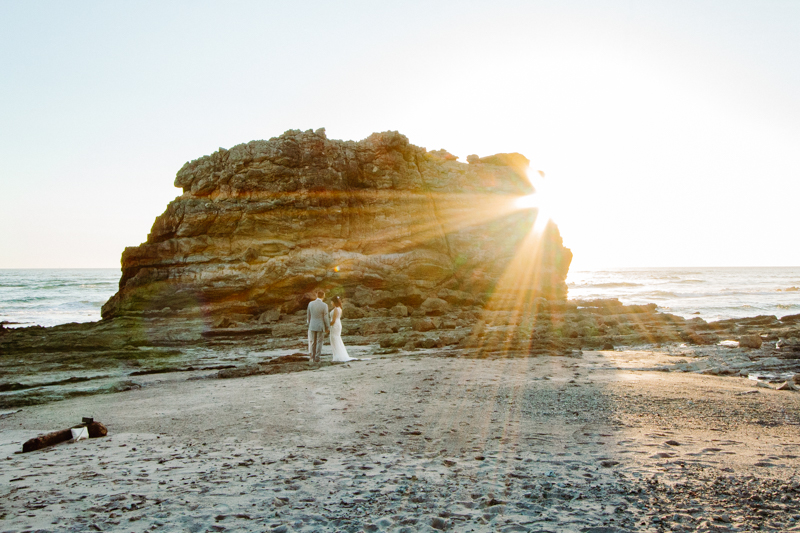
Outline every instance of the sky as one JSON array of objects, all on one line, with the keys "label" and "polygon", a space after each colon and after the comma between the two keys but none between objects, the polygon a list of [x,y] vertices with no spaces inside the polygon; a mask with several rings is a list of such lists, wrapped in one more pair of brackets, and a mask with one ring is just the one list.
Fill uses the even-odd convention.
[{"label": "sky", "polygon": [[448,2],[93,1],[73,2],[5,0],[0,7],[0,268],[63,268],[118,267],[122,249],[144,242],[154,220],[181,191],[173,187],[174,174],[189,160],[254,139],[268,139],[290,129],[326,129],[329,138],[359,140],[376,131],[397,130],[428,150],[443,148],[460,157],[519,151],[546,174],[539,191],[574,256],[573,269],[648,266],[800,266],[798,207],[800,185],[800,2],[793,0],[470,1]]}]

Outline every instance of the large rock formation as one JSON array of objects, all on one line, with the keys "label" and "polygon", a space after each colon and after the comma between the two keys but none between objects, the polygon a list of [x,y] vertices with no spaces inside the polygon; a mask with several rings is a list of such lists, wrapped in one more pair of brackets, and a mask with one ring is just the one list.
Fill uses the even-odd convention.
[{"label": "large rock formation", "polygon": [[316,132],[291,130],[268,141],[252,141],[187,163],[178,173],[174,184],[184,190],[156,220],[146,242],[124,250],[119,292],[102,307],[103,318],[127,315],[199,312],[254,315],[279,306],[284,313],[297,310],[308,301],[310,291],[321,288],[340,295],[357,307],[392,307],[399,303],[412,308],[450,304],[490,304],[497,308],[508,308],[539,299],[565,299],[565,280],[572,256],[554,224],[538,224],[535,230],[536,210],[515,208],[514,199],[534,192],[524,173],[527,160],[519,154],[500,154],[481,159],[470,157],[470,164],[461,163],[444,150],[430,152],[410,144],[406,137],[396,132],[377,133],[359,142],[328,140],[322,128]]}]

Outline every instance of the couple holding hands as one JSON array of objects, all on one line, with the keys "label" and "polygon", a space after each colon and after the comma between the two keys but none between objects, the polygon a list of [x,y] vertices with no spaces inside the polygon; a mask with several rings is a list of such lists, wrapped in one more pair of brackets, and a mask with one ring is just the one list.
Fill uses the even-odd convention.
[{"label": "couple holding hands", "polygon": [[316,363],[320,362],[325,333],[330,330],[330,342],[332,350],[332,362],[345,362],[355,360],[349,356],[341,337],[342,327],[341,323],[342,311],[342,302],[339,296],[333,297],[333,310],[329,312],[328,306],[323,300],[325,295],[324,291],[317,291],[317,298],[309,303],[307,310],[308,338],[309,342],[309,363]]}]

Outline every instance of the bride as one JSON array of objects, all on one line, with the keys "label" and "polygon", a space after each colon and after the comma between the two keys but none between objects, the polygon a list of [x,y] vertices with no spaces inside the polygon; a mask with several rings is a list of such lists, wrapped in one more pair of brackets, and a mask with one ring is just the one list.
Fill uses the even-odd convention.
[{"label": "bride", "polygon": [[334,307],[330,314],[331,323],[330,324],[330,342],[332,349],[332,362],[345,362],[357,359],[349,357],[347,350],[341,338],[342,327],[341,322],[342,310],[342,302],[340,297],[336,296],[333,300]]}]

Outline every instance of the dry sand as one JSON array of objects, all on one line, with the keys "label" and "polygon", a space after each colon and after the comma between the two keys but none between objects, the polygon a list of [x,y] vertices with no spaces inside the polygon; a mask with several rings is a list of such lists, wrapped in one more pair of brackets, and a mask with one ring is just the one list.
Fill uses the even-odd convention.
[{"label": "dry sand", "polygon": [[[142,377],[140,390],[74,399],[25,408],[0,420],[0,531],[409,531],[587,531],[800,531],[800,393],[759,388],[745,378],[645,370],[678,359],[658,352],[585,352],[583,356],[485,359],[420,355],[376,355],[373,359],[301,372],[232,379],[190,380],[180,373]],[[26,439],[79,422],[82,416],[91,416],[107,425],[109,437],[64,444],[29,454],[17,454]]]}]

